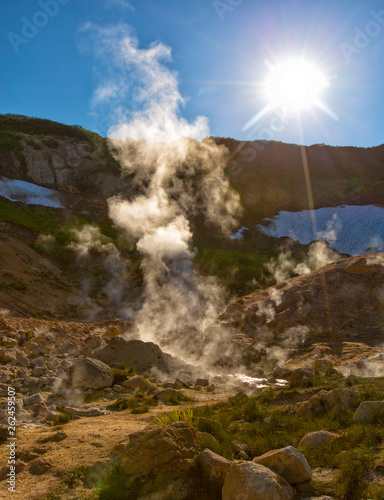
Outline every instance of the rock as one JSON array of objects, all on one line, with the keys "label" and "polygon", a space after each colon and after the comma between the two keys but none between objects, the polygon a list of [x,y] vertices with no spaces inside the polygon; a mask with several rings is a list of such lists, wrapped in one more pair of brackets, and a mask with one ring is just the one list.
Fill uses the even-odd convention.
[{"label": "rock", "polygon": [[67,438],[67,434],[63,431],[57,431],[57,432],[46,437],[41,437],[43,438],[38,439],[38,443],[56,442],[60,442]]},{"label": "rock", "polygon": [[169,388],[159,391],[155,396],[155,398],[165,403],[166,404],[178,404],[182,401],[186,401],[187,398],[180,391],[173,389]]},{"label": "rock", "polygon": [[[10,468],[8,464],[0,469],[0,481],[6,480],[8,478],[7,474],[9,474],[10,470]],[[20,460],[16,460],[14,465],[15,467],[15,473],[17,474],[21,472],[26,466],[26,464]]]},{"label": "rock", "polygon": [[311,370],[322,372],[327,371],[333,365],[331,361],[329,359],[325,358],[317,358],[319,359],[312,360],[309,366]]},{"label": "rock", "polygon": [[46,369],[47,368],[38,366],[33,369],[32,374],[35,377],[39,377],[43,376],[46,372]]},{"label": "rock", "polygon": [[340,437],[338,434],[333,433],[323,430],[317,431],[306,434],[301,440],[298,446],[298,449],[303,451],[306,450],[311,450],[321,448],[331,443],[336,439]]},{"label": "rock", "polygon": [[15,361],[17,357],[16,351],[13,349],[0,349],[0,362],[3,363],[10,363]]},{"label": "rock", "polygon": [[24,405],[26,406],[35,405],[41,403],[45,401],[45,399],[41,393],[35,393],[37,394],[32,394],[34,395],[24,397],[23,402]]},{"label": "rock", "polygon": [[253,459],[253,463],[264,465],[283,478],[291,485],[304,482],[311,479],[311,469],[305,457],[292,446],[288,446],[288,447],[271,451]]},{"label": "rock", "polygon": [[112,386],[114,387],[112,387],[114,391],[120,393],[124,392],[124,387],[120,386],[122,385],[116,384],[114,385]]},{"label": "rock", "polygon": [[97,408],[75,408],[67,406],[63,406],[65,407],[62,407],[63,411],[69,414],[72,418],[93,417],[98,416],[105,415],[104,411]]},{"label": "rock", "polygon": [[340,388],[336,388],[336,389],[329,391],[322,395],[322,400],[327,410],[332,410],[343,411],[353,407],[355,405],[356,405],[360,398],[359,392],[354,390]]},{"label": "rock", "polygon": [[52,463],[47,459],[42,457],[41,457],[34,459],[30,464],[29,468],[29,472],[34,475],[42,475],[49,471],[52,467]]},{"label": "rock", "polygon": [[245,460],[249,459],[247,452],[247,445],[244,443],[237,441],[232,441],[231,446],[232,444],[232,448],[236,456],[240,458]]},{"label": "rock", "polygon": [[313,396],[307,401],[301,404],[297,412],[297,416],[304,416],[319,415],[328,411],[336,410],[339,413],[355,406],[361,396],[358,391],[348,389],[338,388],[330,391],[321,391]]},{"label": "rock", "polygon": [[18,356],[12,364],[16,366],[21,366],[25,368],[27,368],[30,366],[30,362],[28,358],[26,356],[20,355],[22,356]]},{"label": "rock", "polygon": [[360,404],[355,413],[353,417],[353,420],[358,423],[362,423],[365,424],[370,423],[374,423],[380,420],[381,422],[384,418],[384,401],[365,401]]},{"label": "rock", "polygon": [[190,388],[190,386],[185,382],[177,378],[176,378],[173,385],[173,388],[177,390],[184,388]]},{"label": "rock", "polygon": [[178,499],[187,498],[191,493],[190,487],[186,488],[184,495],[182,486],[190,483],[189,478],[194,467],[193,457],[199,452],[199,441],[197,431],[183,422],[177,422],[166,427],[158,426],[151,426],[141,431],[130,435],[128,440],[121,442],[114,447],[112,457],[114,464],[118,469],[119,474],[127,477],[125,484],[141,483],[140,495],[145,497],[155,491],[159,498],[163,498],[161,491],[166,490],[167,494],[166,498]]},{"label": "rock", "polygon": [[34,359],[33,359],[32,363],[34,366],[35,367],[42,367],[46,368],[46,358],[43,356],[41,356]]},{"label": "rock", "polygon": [[204,379],[200,378],[196,380],[195,385],[196,386],[205,387],[209,386],[209,381],[206,379]]},{"label": "rock", "polygon": [[53,413],[52,412],[47,406],[45,403],[39,403],[34,405],[32,409],[34,416],[40,416],[47,419],[53,419],[54,417]]},{"label": "rock", "polygon": [[309,368],[298,368],[292,372],[288,379],[289,382],[292,387],[306,387],[311,386],[315,377],[315,371]]},{"label": "rock", "polygon": [[273,472],[265,466],[251,462],[239,462],[232,465],[225,477],[222,493],[222,500],[292,500],[294,494],[294,490],[284,479]]},{"label": "rock", "polygon": [[218,455],[209,449],[205,449],[200,455],[200,463],[204,481],[208,487],[210,497],[220,496],[222,489],[226,475],[233,463],[219,455]]},{"label": "rock", "polygon": [[[231,302],[221,316],[221,320],[236,331],[236,339],[237,349],[243,352],[244,364],[248,367],[255,363],[261,363],[268,355],[256,350],[256,345],[267,343],[272,339],[276,339],[281,344],[290,342],[292,335],[286,332],[299,332],[296,336],[299,352],[316,343],[331,344],[336,340],[340,347],[363,334],[365,347],[378,345],[378,339],[382,339],[383,329],[382,324],[384,268],[380,263],[380,254],[360,255],[340,260],[311,273],[296,277],[267,289],[259,290]],[[328,299],[332,309],[332,329],[329,328],[329,318],[324,312],[324,286],[327,282]],[[274,320],[268,323],[266,315],[260,311],[268,311],[273,306]],[[358,286],[362,293],[350,294]],[[327,357],[325,352],[321,357]],[[278,301],[273,300],[278,296]]]},{"label": "rock", "polygon": [[114,377],[111,369],[108,365],[97,359],[85,358],[75,361],[70,370],[70,374],[72,385],[75,387],[80,387],[84,389],[99,389],[112,386]]},{"label": "rock", "polygon": [[150,386],[150,382],[141,376],[137,376],[135,377],[134,377],[124,381],[121,385],[124,387],[134,389],[145,389],[149,387]]},{"label": "rock", "polygon": [[134,366],[138,374],[142,374],[150,371],[154,369],[170,377],[171,371],[164,355],[158,346],[153,343],[146,343],[139,340],[134,340],[128,341],[117,337],[112,339],[110,343],[101,349],[94,350],[94,357],[111,366],[119,364],[125,364],[128,366]]}]

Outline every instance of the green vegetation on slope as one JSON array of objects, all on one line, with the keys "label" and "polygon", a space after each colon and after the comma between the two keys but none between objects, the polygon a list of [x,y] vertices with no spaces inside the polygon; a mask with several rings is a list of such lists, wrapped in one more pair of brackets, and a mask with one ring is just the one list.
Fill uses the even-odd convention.
[{"label": "green vegetation on slope", "polygon": [[[298,417],[289,413],[296,408],[292,403],[295,397],[307,391],[288,388],[268,388],[252,397],[248,397],[244,394],[232,398],[226,403],[194,409],[192,416],[189,411],[185,416],[179,411],[178,419],[185,420],[195,426],[198,430],[212,434],[219,443],[220,449],[213,450],[229,459],[233,458],[232,441],[245,443],[250,457],[259,456],[271,450],[289,446],[297,446],[306,433],[322,430],[336,433],[341,436],[330,445],[319,450],[314,450],[304,453],[312,469],[320,467],[333,469],[336,473],[336,479],[322,483],[314,482],[316,495],[331,495],[340,500],[382,500],[384,493],[384,485],[370,484],[369,473],[374,466],[375,459],[383,459],[384,429],[384,421],[373,424],[358,424],[353,421],[354,410],[335,410],[328,413],[321,411],[316,415]],[[317,390],[329,390],[342,386],[359,390],[362,400],[384,400],[384,378],[364,378],[343,379],[340,375],[327,375],[318,377],[315,384]]]}]

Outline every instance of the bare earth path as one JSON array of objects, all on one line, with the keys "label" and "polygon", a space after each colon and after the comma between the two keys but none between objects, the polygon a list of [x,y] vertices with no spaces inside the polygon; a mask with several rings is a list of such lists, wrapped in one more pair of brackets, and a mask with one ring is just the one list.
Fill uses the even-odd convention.
[{"label": "bare earth path", "polygon": [[[17,435],[17,457],[23,458],[26,463],[26,468],[16,475],[16,493],[7,491],[8,486],[5,480],[0,482],[0,499],[31,500],[42,497],[51,498],[75,499],[97,498],[92,495],[92,490],[86,490],[80,486],[68,490],[62,482],[62,473],[72,471],[81,466],[87,467],[97,462],[108,460],[111,450],[115,444],[124,439],[130,434],[141,430],[153,423],[152,419],[157,417],[164,413],[186,408],[212,404],[227,398],[232,394],[199,394],[199,401],[182,406],[173,407],[162,405],[152,408],[145,415],[135,415],[128,410],[97,417],[90,417],[72,421],[57,428],[46,427],[24,428],[18,428]],[[40,456],[50,462],[53,466],[43,475],[30,474],[29,469],[35,461],[26,461],[25,456],[36,451],[40,453],[42,449],[47,451]],[[8,462],[9,450],[4,442],[0,447],[0,462],[2,467]]]}]

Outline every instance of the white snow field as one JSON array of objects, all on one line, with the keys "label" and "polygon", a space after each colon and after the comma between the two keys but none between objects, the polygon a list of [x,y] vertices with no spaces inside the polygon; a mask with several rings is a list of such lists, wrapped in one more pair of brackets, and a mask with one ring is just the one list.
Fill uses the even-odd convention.
[{"label": "white snow field", "polygon": [[60,193],[56,190],[45,188],[35,184],[24,181],[16,180],[12,180],[5,177],[0,177],[0,196],[11,201],[21,202],[26,204],[39,205],[55,208],[64,208],[60,202]]},{"label": "white snow field", "polygon": [[384,252],[384,208],[372,205],[364,206],[341,206],[316,209],[313,214],[309,209],[298,212],[292,212],[282,211],[271,219],[263,219],[272,222],[267,226],[259,224],[257,228],[267,235],[275,237],[289,237],[303,244],[308,244],[318,239],[326,240],[334,250],[351,255],[357,255],[365,253]]}]

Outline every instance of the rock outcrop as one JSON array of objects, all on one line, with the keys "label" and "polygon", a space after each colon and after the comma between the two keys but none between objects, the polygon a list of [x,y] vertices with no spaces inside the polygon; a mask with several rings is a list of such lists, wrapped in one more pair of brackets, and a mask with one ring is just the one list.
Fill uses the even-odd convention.
[{"label": "rock outcrop", "polygon": [[263,350],[259,348],[252,350],[249,345],[256,347],[262,343],[266,348],[275,345],[289,349],[307,348],[318,342],[329,343],[332,352],[340,353],[343,342],[352,342],[357,340],[369,346],[381,346],[384,331],[383,312],[384,296],[382,292],[382,286],[384,278],[383,254],[369,254],[349,258],[328,265],[311,273],[294,278],[262,291],[257,291],[247,296],[238,299],[228,307],[221,319],[236,332],[233,338],[236,347],[242,349],[244,362],[250,365],[263,359]]}]

